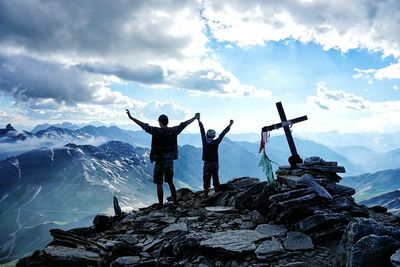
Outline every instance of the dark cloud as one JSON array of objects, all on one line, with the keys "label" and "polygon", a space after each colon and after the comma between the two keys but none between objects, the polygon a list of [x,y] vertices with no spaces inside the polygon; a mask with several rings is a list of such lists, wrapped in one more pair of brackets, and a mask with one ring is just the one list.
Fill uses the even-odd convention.
[{"label": "dark cloud", "polygon": [[27,101],[31,99],[44,99],[48,98],[53,99],[57,102],[64,102],[71,104],[78,102],[90,102],[92,99],[92,91],[87,87],[88,79],[85,75],[73,68],[66,68],[59,64],[41,61],[24,57],[0,57],[0,90],[12,96],[18,101]]},{"label": "dark cloud", "polygon": [[128,80],[135,81],[146,84],[160,84],[164,82],[164,77],[162,67],[154,65],[150,66],[133,69],[118,65],[114,65],[108,64],[110,65],[94,64],[82,64],[77,66],[81,70],[93,73],[98,73],[108,75],[114,75],[124,80]]},{"label": "dark cloud", "polygon": [[190,5],[190,1],[163,1],[156,4],[151,1],[110,1],[106,0],[70,1],[44,1],[34,0],[30,1],[18,0],[11,1],[0,1],[0,43],[21,46],[30,50],[42,53],[54,52],[72,55],[77,54],[89,56],[115,56],[134,51],[135,55],[149,56],[153,55],[169,57],[181,57],[181,50],[189,45],[191,41],[187,36],[173,35],[167,29],[172,23],[173,17],[154,16],[158,12],[164,12],[170,14],[177,10],[181,10]]}]

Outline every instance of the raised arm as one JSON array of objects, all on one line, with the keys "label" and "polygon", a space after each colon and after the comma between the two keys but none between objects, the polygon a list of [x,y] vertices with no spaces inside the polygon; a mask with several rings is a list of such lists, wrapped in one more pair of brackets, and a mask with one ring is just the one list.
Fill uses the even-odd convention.
[{"label": "raised arm", "polygon": [[228,126],[224,129],[216,140],[218,143],[221,142],[224,137],[230,129],[230,128],[232,125],[234,121],[232,120],[230,120],[230,122]]},{"label": "raised arm", "polygon": [[132,116],[131,115],[129,110],[127,109],[126,108],[126,112],[129,118],[130,119],[140,126],[141,128],[145,128],[147,124],[137,119]]},{"label": "raised arm", "polygon": [[200,118],[200,113],[196,113],[194,117],[188,120],[183,122],[178,126],[176,126],[178,130],[178,134],[183,131],[183,129],[193,122],[195,119]]},{"label": "raised arm", "polygon": [[202,139],[205,138],[205,132],[203,124],[200,120],[200,118],[198,118],[198,121],[201,135]]}]

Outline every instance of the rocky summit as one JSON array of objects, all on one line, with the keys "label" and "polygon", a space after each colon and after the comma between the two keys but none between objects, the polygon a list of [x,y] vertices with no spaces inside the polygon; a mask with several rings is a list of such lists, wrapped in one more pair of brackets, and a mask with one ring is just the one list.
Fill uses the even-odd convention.
[{"label": "rocky summit", "polygon": [[220,186],[221,190],[205,199],[202,192],[193,192],[185,188],[178,190],[178,206],[171,203],[161,206],[155,204],[149,207],[127,213],[122,213],[118,206],[118,201],[114,200],[116,216],[96,215],[92,227],[74,229],[67,231],[56,229],[50,230],[53,240],[44,249],[36,251],[19,261],[17,266],[191,266],[389,266],[400,266],[400,219],[380,207],[367,208],[354,202],[353,195],[356,190],[338,184],[341,178],[337,173],[342,173],[346,170],[335,162],[327,162],[318,157],[312,157],[307,159],[294,170],[289,167],[281,167],[276,171],[276,181],[272,184],[248,177],[236,178]]}]

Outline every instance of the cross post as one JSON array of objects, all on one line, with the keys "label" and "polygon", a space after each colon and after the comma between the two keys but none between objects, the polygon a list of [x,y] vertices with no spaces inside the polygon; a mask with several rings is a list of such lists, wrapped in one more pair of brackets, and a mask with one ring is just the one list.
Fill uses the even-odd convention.
[{"label": "cross post", "polygon": [[291,165],[291,168],[295,168],[298,163],[302,163],[303,161],[297,152],[293,137],[292,136],[290,128],[294,123],[296,123],[307,120],[307,116],[304,116],[296,118],[291,120],[287,120],[283,107],[281,102],[277,102],[276,105],[281,121],[280,123],[269,125],[271,126],[266,126],[262,128],[262,132],[264,132],[271,131],[276,129],[283,128],[285,133],[286,138],[291,152],[291,155],[288,160],[290,165]]}]

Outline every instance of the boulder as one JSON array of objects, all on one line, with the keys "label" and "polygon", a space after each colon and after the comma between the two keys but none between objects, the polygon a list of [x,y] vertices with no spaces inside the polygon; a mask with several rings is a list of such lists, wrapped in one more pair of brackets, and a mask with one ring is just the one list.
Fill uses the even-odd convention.
[{"label": "boulder", "polygon": [[400,229],[392,227],[382,225],[372,219],[362,218],[355,218],[350,222],[346,228],[338,247],[337,251],[336,260],[336,266],[341,267],[346,265],[349,259],[350,255],[349,255],[352,250],[353,245],[357,243],[360,239],[364,237],[372,234],[382,236],[390,236],[397,240],[400,240]]},{"label": "boulder", "polygon": [[365,236],[355,243],[352,248],[346,266],[351,267],[371,267],[380,266],[384,267],[386,266],[391,267],[390,257],[400,246],[400,242],[389,236],[379,236],[372,234],[371,235]]},{"label": "boulder", "polygon": [[400,249],[398,249],[395,253],[391,255],[390,260],[391,263],[393,267],[400,267]]},{"label": "boulder", "polygon": [[93,220],[93,224],[96,230],[96,231],[101,232],[106,230],[110,228],[112,223],[112,217],[105,215],[96,215],[94,219]]}]

